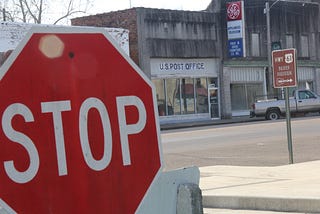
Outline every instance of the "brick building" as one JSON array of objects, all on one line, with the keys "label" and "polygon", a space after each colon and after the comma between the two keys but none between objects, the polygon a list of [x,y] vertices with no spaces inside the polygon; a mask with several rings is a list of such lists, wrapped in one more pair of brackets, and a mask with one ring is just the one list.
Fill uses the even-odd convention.
[{"label": "brick building", "polygon": [[[236,58],[232,58],[228,56],[227,35],[226,0],[215,0],[216,4],[210,4],[207,10],[219,13],[221,18],[221,35],[223,46],[223,67],[222,74],[224,83],[225,99],[230,101],[231,105],[225,105],[226,112],[232,112],[232,115],[247,115],[251,105],[257,97],[267,94],[281,97],[281,90],[273,90],[272,85],[272,73],[268,71],[267,25],[265,9],[266,7],[266,1],[256,0],[244,0],[245,23],[246,57]],[[308,88],[320,94],[320,54],[319,50],[320,44],[320,33],[319,0],[312,1],[310,0],[282,0],[280,1],[269,1],[270,13],[270,33],[271,31],[270,46],[274,49],[279,48],[283,49],[290,48],[294,48],[297,50],[298,62],[297,72],[299,88]]]},{"label": "brick building", "polygon": [[[27,33],[35,24],[22,23],[12,22],[0,22],[0,67],[4,62],[9,55],[17,46],[20,43]],[[122,50],[129,55],[129,43],[128,39],[129,35],[129,31],[125,29],[115,28],[102,28],[112,36],[119,45]],[[48,25],[39,25],[45,28],[52,27],[64,27],[66,26]]]},{"label": "brick building", "polygon": [[[281,97],[281,90],[273,90],[272,85],[272,77],[268,69],[267,27],[265,9],[267,1],[255,0],[244,0],[244,21],[243,56],[230,56],[228,42],[226,10],[226,4],[232,1],[220,0],[213,0],[206,10],[200,12],[139,8],[135,8],[90,16],[76,18],[72,20],[72,25],[98,26],[109,27],[121,27],[129,30],[130,50],[131,57],[156,85],[160,117],[160,122],[168,122],[228,118],[239,115],[248,115],[252,103],[258,96],[276,93]],[[269,1],[270,27],[271,37],[269,43],[275,48],[296,48],[298,56],[298,81],[299,87],[308,87],[318,93],[320,92],[320,51],[316,48],[320,46],[319,9],[319,0],[280,0],[276,1]]]},{"label": "brick building", "polygon": [[[220,96],[219,88],[222,52],[221,43],[218,31],[219,19],[214,13],[204,12],[181,11],[139,8],[133,8],[126,10],[113,12],[91,16],[77,18],[72,20],[72,25],[121,27],[129,29],[130,56],[140,67],[154,83],[157,91],[158,107],[161,122],[167,122],[179,120],[201,120],[221,117],[220,108]],[[214,95],[208,97],[208,93]],[[211,99],[212,105],[208,104]]]}]

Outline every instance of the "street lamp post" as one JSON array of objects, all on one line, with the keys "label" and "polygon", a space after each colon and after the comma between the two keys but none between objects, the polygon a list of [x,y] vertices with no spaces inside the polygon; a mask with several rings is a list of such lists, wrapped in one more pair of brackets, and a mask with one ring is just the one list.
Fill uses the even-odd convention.
[{"label": "street lamp post", "polygon": [[282,0],[277,0],[271,4],[271,6],[269,5],[269,1],[267,0],[265,4],[265,10],[267,26],[267,45],[268,69],[268,77],[269,81],[268,84],[267,89],[269,93],[273,92],[273,80],[272,69],[271,48],[271,38],[270,21],[270,11],[272,7],[280,1],[284,1]]},{"label": "street lamp post", "polygon": [[[272,70],[271,53],[271,38],[270,21],[270,9],[268,0],[265,4],[266,21],[267,23],[267,49],[268,67],[268,80],[269,78],[267,89],[269,93],[273,91],[273,81]],[[275,3],[271,5],[273,6],[276,2]]]}]

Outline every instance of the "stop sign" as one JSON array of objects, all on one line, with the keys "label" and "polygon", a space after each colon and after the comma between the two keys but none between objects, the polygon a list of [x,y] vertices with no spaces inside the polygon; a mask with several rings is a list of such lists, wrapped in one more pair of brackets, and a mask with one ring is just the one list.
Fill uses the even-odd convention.
[{"label": "stop sign", "polygon": [[0,69],[0,117],[1,121],[0,138],[0,206],[18,213],[134,213],[154,180],[160,174],[162,162],[153,85],[149,80],[128,57],[119,50],[102,30],[77,28],[38,28],[32,29],[6,62]]}]

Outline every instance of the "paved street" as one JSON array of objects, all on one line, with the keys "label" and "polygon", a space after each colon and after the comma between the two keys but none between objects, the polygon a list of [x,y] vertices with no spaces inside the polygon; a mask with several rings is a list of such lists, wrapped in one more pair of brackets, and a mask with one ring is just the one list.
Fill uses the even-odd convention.
[{"label": "paved street", "polygon": [[[284,119],[277,121],[264,121],[223,125],[219,125],[194,128],[163,131],[161,135],[162,139],[165,166],[165,170],[169,170],[193,165],[201,167],[203,166],[222,165],[259,166],[274,166],[287,164],[289,160],[286,131],[286,123]],[[294,160],[295,163],[315,160],[320,160],[320,134],[319,130],[320,118],[318,115],[313,117],[308,117],[292,118],[292,125],[293,144]]]},{"label": "paved street", "polygon": [[[214,213],[233,214],[237,213],[270,214],[293,212],[298,213],[307,213],[319,211],[319,196],[318,192],[319,186],[318,177],[319,161],[309,162],[315,160],[320,160],[320,134],[319,130],[320,116],[292,118],[292,127],[294,158],[294,162],[299,164],[288,165],[289,160],[286,131],[286,120],[252,122],[223,125],[213,125],[202,127],[162,131],[162,140],[165,166],[165,170],[194,165],[199,166],[201,174],[200,185],[203,194],[204,212],[208,214]],[[257,167],[240,167],[242,166],[259,166]]]}]

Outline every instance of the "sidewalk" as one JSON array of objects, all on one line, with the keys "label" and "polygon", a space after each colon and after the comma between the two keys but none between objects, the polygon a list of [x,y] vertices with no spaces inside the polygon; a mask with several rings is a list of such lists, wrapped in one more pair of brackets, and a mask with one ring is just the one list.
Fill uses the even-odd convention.
[{"label": "sidewalk", "polygon": [[282,214],[286,213],[287,214],[305,214],[307,213],[303,213],[289,212],[291,213],[285,212],[268,211],[254,210],[246,210],[228,209],[210,208],[204,208],[203,213],[204,214]]},{"label": "sidewalk", "polygon": [[272,167],[256,167],[234,166],[213,166],[200,168],[201,175],[200,182],[200,187],[202,191],[203,199],[203,206],[206,208],[220,208],[229,209],[252,210],[264,210],[286,212],[320,213],[320,161],[312,161],[303,163]]}]

